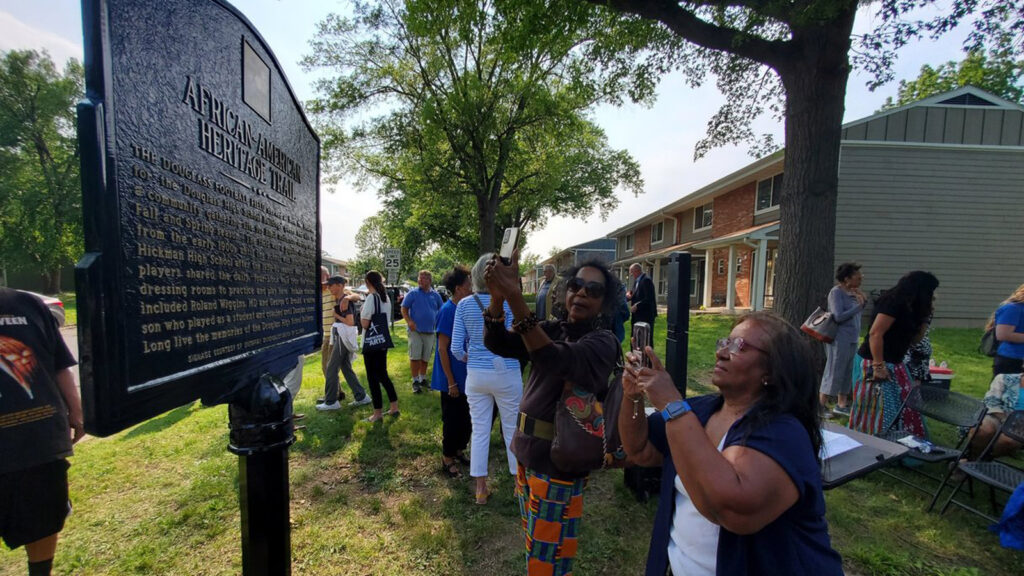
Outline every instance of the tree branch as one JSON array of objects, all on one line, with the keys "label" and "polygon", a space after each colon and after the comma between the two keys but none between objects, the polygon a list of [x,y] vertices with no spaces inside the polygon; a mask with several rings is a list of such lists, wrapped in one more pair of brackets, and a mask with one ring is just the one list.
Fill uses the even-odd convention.
[{"label": "tree branch", "polygon": [[[767,40],[759,36],[728,27],[711,24],[696,15],[696,9],[711,6],[724,7],[734,5],[755,10],[763,11],[765,3],[761,0],[745,0],[729,2],[687,2],[681,3],[670,0],[584,0],[592,4],[610,7],[618,11],[637,15],[647,19],[659,21],[679,36],[697,45],[705,48],[733,53],[774,68],[782,61],[789,48],[789,42],[780,40]],[[694,6],[692,10],[684,8],[682,4]]]}]

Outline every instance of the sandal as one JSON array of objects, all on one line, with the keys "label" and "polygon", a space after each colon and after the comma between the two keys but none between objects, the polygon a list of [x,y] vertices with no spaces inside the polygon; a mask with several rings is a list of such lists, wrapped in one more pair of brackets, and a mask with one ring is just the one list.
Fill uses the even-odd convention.
[{"label": "sandal", "polygon": [[376,418],[372,415],[364,419],[366,422],[373,423],[381,422],[384,418],[384,416],[382,415]]},{"label": "sandal", "polygon": [[468,466],[472,463],[470,459],[464,452],[461,451],[456,454],[455,458],[463,465]]},{"label": "sandal", "polygon": [[491,493],[489,489],[483,492],[477,491],[475,498],[475,504],[480,505],[486,505],[489,497]]},{"label": "sandal", "polygon": [[397,418],[401,415],[401,413],[398,409],[394,411],[390,411],[386,413],[389,417],[390,416]]},{"label": "sandal", "polygon": [[448,478],[453,479],[459,479],[462,475],[458,465],[455,460],[449,463],[445,463],[442,458],[442,471],[446,474]]}]

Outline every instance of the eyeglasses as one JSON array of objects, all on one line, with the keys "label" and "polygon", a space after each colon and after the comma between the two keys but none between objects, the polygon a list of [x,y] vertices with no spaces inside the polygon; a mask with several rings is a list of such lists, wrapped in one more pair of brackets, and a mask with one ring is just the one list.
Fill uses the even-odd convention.
[{"label": "eyeglasses", "polygon": [[767,354],[765,350],[754,345],[740,337],[733,338],[729,337],[719,338],[716,344],[716,351],[727,349],[732,356],[740,353],[746,348],[750,348],[758,351]]},{"label": "eyeglasses", "polygon": [[589,297],[600,299],[605,295],[605,285],[599,282],[593,281],[585,282],[582,278],[576,277],[571,277],[567,283],[567,290],[577,293],[584,289]]}]

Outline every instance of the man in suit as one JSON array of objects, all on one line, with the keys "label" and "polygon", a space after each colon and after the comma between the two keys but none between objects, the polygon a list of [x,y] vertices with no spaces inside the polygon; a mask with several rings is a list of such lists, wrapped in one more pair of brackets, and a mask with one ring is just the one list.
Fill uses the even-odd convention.
[{"label": "man in suit", "polygon": [[630,266],[629,272],[635,281],[630,296],[631,322],[634,326],[637,322],[645,322],[651,325],[650,339],[647,345],[654,346],[653,335],[653,330],[657,309],[655,290],[653,282],[643,271],[639,264],[635,263]]}]

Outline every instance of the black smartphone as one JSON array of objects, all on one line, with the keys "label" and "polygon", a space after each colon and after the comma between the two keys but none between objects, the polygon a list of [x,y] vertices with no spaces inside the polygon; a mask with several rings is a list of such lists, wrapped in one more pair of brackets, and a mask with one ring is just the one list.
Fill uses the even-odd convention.
[{"label": "black smartphone", "polygon": [[640,364],[644,367],[650,367],[651,363],[649,358],[646,353],[645,348],[650,343],[651,325],[645,322],[635,322],[632,328],[632,348],[635,353],[639,354],[642,360]]},{"label": "black smartphone", "polygon": [[499,256],[505,265],[510,265],[512,257],[517,245],[519,233],[519,227],[510,227],[505,229],[499,253]]}]

